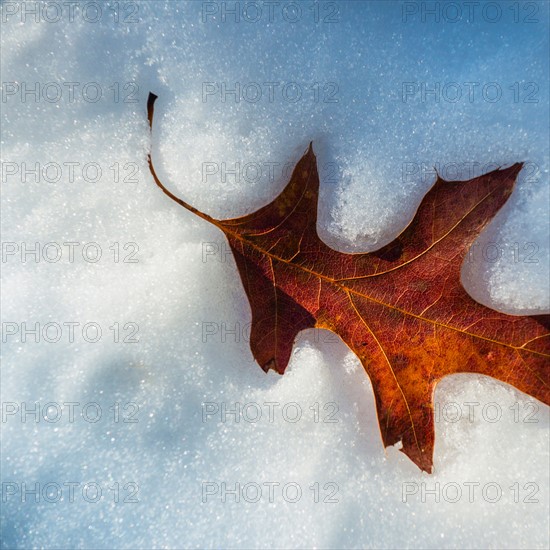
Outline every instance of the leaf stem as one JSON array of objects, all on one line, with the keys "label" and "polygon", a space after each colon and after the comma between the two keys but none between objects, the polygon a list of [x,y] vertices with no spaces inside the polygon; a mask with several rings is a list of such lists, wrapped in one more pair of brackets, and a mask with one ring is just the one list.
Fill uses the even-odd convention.
[{"label": "leaf stem", "polygon": [[[154,168],[151,155],[151,151],[148,154],[148,163],[150,171],[156,184],[167,196],[180,205],[203,219],[217,226],[221,225],[217,220],[198,210],[194,207],[176,196],[165,187],[158,177]],[[153,119],[154,111],[154,104],[158,96],[151,92],[150,92],[148,97],[147,106],[148,118],[150,129],[152,134]]]}]

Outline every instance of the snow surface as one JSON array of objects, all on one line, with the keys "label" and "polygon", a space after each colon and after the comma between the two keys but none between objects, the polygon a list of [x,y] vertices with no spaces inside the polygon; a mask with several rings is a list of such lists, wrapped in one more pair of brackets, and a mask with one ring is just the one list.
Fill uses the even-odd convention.
[{"label": "snow surface", "polygon": [[[58,23],[6,14],[22,4],[3,2],[2,83],[79,83],[74,102],[64,85],[60,101],[9,94],[2,103],[2,242],[59,244],[63,257],[57,263],[29,256],[24,264],[20,252],[3,258],[2,322],[44,324],[78,322],[73,343],[65,326],[59,342],[3,334],[2,399],[2,548],[545,548],[549,545],[549,408],[494,379],[465,375],[444,378],[436,390],[435,473],[429,477],[396,448],[382,449],[371,386],[354,354],[327,332],[302,333],[285,376],[265,375],[254,361],[246,339],[250,310],[231,256],[223,253],[223,238],[216,229],[171,202],[154,186],[145,158],[150,143],[144,105],[150,90],[158,94],[152,152],[161,179],[180,196],[208,214],[224,218],[249,213],[273,198],[286,182],[283,165],[293,165],[312,140],[321,167],[320,235],[338,250],[371,250],[389,242],[406,224],[434,179],[428,171],[435,164],[445,177],[451,163],[508,165],[519,160],[532,163],[522,172],[516,191],[480,240],[478,250],[491,256],[496,242],[504,253],[491,263],[480,253],[464,264],[463,282],[477,300],[512,314],[549,312],[548,2],[481,3],[469,22],[466,4],[457,2],[463,16],[455,23],[420,13],[426,4],[409,2],[318,3],[320,21],[316,23],[311,1],[301,3],[302,16],[294,24],[295,8],[281,1],[270,20],[265,3],[259,22],[206,16],[213,9],[222,10],[221,2],[137,2],[136,23],[124,22],[132,8],[119,3],[119,23],[105,3],[100,21],[91,24],[77,12],[72,22],[65,12]],[[473,101],[402,99],[402,82],[479,83]],[[23,164],[99,163],[103,175],[95,183],[65,169],[59,179],[3,173]],[[203,177],[204,163],[275,163],[274,174]],[[262,98],[256,102],[211,94],[203,101],[203,85],[262,85]],[[263,488],[259,502],[236,501],[231,493],[204,496],[204,491],[255,483]],[[229,415],[203,417],[206,404],[252,404],[238,423]],[[113,323],[137,323],[139,343],[114,343]],[[37,504],[22,488],[51,483],[64,488],[60,502],[49,485]],[[85,342],[80,327],[89,322],[100,324],[103,337],[96,343]],[[102,85],[103,97],[94,103],[84,100],[80,91],[90,81]],[[84,243],[99,243],[103,257],[96,264],[81,258]],[[113,101],[113,84],[119,82],[121,99],[134,90],[123,85],[135,81],[138,103]],[[501,101],[485,101],[479,91],[490,81],[501,85]],[[296,82],[302,87],[303,99],[287,101],[280,94],[284,84]],[[99,502],[86,502],[81,486],[97,482],[103,491]],[[6,414],[39,401],[37,423],[32,415]],[[132,241],[139,246],[135,264],[122,262]],[[245,332],[238,337],[220,332],[237,324]],[[280,82],[271,101],[263,82]],[[63,242],[79,242],[73,262]],[[79,402],[72,422],[65,402]],[[538,103],[524,102],[536,83]],[[49,402],[64,407],[58,423]],[[135,182],[123,165],[136,162]],[[80,482],[71,500],[66,482]],[[102,418],[91,422],[97,409],[85,403],[101,405]],[[500,21],[492,22],[494,4],[502,10]],[[119,243],[121,261],[114,262],[113,243]],[[338,502],[322,502],[336,487]],[[113,164],[119,162],[121,178],[114,182]],[[136,487],[138,502],[123,502]],[[338,6],[337,22],[323,22]],[[303,497],[290,503],[298,483]],[[276,401],[272,423],[266,404]],[[254,500],[254,485],[248,485],[247,501]],[[302,417],[291,423],[299,402]],[[320,485],[320,503],[310,486]],[[403,173],[424,163],[426,170]]]}]

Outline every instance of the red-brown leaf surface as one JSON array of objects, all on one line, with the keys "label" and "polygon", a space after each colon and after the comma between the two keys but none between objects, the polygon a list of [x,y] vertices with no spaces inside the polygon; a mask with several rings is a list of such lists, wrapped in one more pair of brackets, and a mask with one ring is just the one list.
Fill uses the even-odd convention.
[{"label": "red-brown leaf surface", "polygon": [[[287,186],[275,200],[252,214],[228,220],[217,220],[198,211],[166,190],[156,175],[150,159],[150,168],[156,183],[172,199],[222,230],[229,241],[252,310],[251,349],[263,371],[271,369],[283,374],[287,366],[295,338],[300,330],[316,327],[334,331],[359,358],[372,383],[384,446],[402,441],[402,450],[423,470],[431,472],[433,463],[434,427],[432,403],[435,386],[442,377],[455,373],[476,373],[490,376],[509,384],[545,403],[550,403],[550,315],[513,316],[498,312],[478,303],[467,294],[460,282],[461,264],[470,246],[511,194],[521,163],[465,182],[449,182],[438,178],[421,203],[412,222],[394,241],[374,253],[348,254],[332,250],[319,239],[316,229],[319,180],[315,155],[311,145],[297,164]],[[156,96],[149,97],[149,121],[152,126],[153,106]]]}]

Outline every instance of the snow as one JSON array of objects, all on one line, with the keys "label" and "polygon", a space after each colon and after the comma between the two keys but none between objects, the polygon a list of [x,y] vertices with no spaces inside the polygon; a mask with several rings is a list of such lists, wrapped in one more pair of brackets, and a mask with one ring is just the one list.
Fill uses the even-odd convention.
[{"label": "snow", "polygon": [[[462,271],[465,286],[475,298],[499,310],[517,314],[550,312],[548,84],[549,10],[547,2],[481,3],[469,18],[467,2],[455,2],[461,15],[432,2],[363,2],[237,3],[241,21],[222,17],[223,2],[140,2],[102,4],[98,22],[93,2],[75,4],[72,18],[61,2],[2,3],[2,323],[2,548],[546,548],[549,543],[549,408],[495,379],[465,375],[444,378],[435,390],[436,438],[434,475],[423,474],[396,448],[382,449],[371,385],[354,355],[331,333],[310,331],[301,334],[286,375],[264,374],[252,358],[247,339],[250,310],[232,259],[218,230],[169,201],[154,185],[145,161],[150,143],[145,108],[148,91],[158,94],[152,151],[159,176],[176,194],[212,216],[231,217],[250,212],[272,199],[284,186],[287,173],[313,139],[322,179],[318,229],[325,242],[343,251],[373,250],[390,241],[407,224],[433,180],[433,166],[450,179],[467,179],[467,171],[522,161],[528,163],[509,202],[482,236]],[[22,499],[22,489],[32,490],[37,482],[41,494]],[[38,324],[40,341],[22,331]],[[428,90],[440,83],[439,102]],[[239,84],[240,102],[229,92]],[[238,483],[240,501],[229,491]],[[39,164],[38,174],[21,174]],[[39,99],[28,90],[38,83]]]}]

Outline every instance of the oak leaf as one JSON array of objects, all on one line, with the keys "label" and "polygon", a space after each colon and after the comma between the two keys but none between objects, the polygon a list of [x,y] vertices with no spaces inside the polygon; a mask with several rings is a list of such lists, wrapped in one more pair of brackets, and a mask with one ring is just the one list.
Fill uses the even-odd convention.
[{"label": "oak leaf", "polygon": [[[319,180],[315,155],[311,145],[297,164],[285,189],[272,202],[249,215],[227,220],[214,219],[174,196],[158,179],[149,154],[149,166],[155,182],[173,200],[223,231],[229,242],[252,310],[250,345],[255,358],[264,371],[272,369],[283,375],[287,366],[295,338],[301,330],[317,327],[334,331],[359,358],[372,383],[383,442],[386,447],[402,441],[402,451],[423,470],[432,472],[434,441],[433,394],[437,382],[447,375],[458,373],[475,373],[487,375],[509,384],[545,403],[550,404],[550,315],[514,316],[495,311],[477,302],[467,294],[460,282],[460,269],[465,255],[476,238],[510,196],[522,164],[515,164],[468,181],[450,182],[439,177],[422,201],[411,223],[393,242],[372,253],[346,254],[331,249],[319,239],[316,229]],[[149,123],[152,128],[155,94],[150,94],[148,106]]]}]

